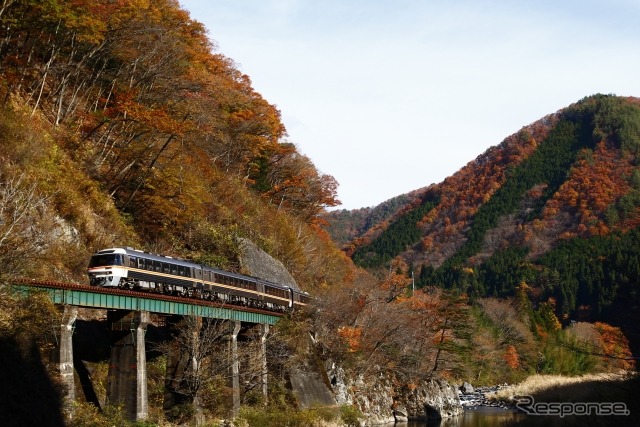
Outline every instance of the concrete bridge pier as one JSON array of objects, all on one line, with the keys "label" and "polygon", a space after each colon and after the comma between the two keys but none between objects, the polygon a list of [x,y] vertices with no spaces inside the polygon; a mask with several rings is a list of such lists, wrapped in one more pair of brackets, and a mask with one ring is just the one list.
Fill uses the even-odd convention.
[{"label": "concrete bridge pier", "polygon": [[122,405],[126,418],[136,421],[147,419],[148,414],[147,375],[145,337],[146,328],[150,320],[150,313],[146,311],[137,311],[133,312],[119,310],[108,313],[108,319],[111,324],[112,334],[112,343],[109,368],[109,377],[107,391],[107,402],[111,404]]},{"label": "concrete bridge pier", "polygon": [[78,306],[64,305],[61,319],[59,349],[59,370],[64,392],[64,403],[65,411],[68,415],[72,415],[73,408],[72,404],[75,400],[74,362],[73,361],[73,346],[72,341],[74,324],[78,314]]},{"label": "concrete bridge pier", "polygon": [[270,326],[269,324],[260,324],[260,352],[259,357],[261,361],[261,377],[262,393],[264,398],[265,406],[268,402],[268,391],[267,372],[268,374],[267,365],[267,354],[266,347],[267,335],[269,334]]},{"label": "concrete bridge pier", "polygon": [[234,419],[239,415],[240,406],[241,402],[240,397],[239,364],[238,343],[238,337],[241,327],[241,321],[230,321],[230,335],[231,371],[232,401],[233,406],[232,413]]}]

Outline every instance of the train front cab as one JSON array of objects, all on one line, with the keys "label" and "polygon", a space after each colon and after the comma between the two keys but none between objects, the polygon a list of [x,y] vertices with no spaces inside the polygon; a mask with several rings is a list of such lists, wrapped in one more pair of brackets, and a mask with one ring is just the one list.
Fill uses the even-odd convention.
[{"label": "train front cab", "polygon": [[117,287],[123,277],[127,277],[127,271],[125,267],[125,251],[121,249],[109,249],[98,252],[91,257],[87,272],[92,286],[111,287]]}]

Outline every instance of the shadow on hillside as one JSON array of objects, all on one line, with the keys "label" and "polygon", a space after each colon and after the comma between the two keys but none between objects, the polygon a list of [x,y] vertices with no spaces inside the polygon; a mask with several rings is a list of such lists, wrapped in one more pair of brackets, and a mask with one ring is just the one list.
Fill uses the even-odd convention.
[{"label": "shadow on hillside", "polygon": [[[566,415],[562,417],[555,415],[542,416],[538,415],[528,415],[522,421],[505,424],[512,427],[543,426],[548,427],[563,426],[596,426],[600,427],[611,426],[640,426],[640,379],[639,375],[625,380],[617,381],[593,381],[556,387],[532,395],[536,405],[542,402],[543,406],[539,407],[542,411],[551,410],[548,404],[545,408],[544,403],[571,403],[575,405],[565,405],[563,411],[571,408],[579,412],[591,411],[591,415]],[[628,415],[596,415],[595,405],[600,403],[608,403],[608,406],[600,406],[600,410],[607,412],[628,411]],[[581,403],[588,403],[590,406],[578,405]],[[616,407],[611,405],[617,403]]]},{"label": "shadow on hillside", "polygon": [[59,391],[51,381],[44,366],[39,349],[34,343],[27,351],[21,352],[14,339],[0,338],[0,424],[4,427],[44,426],[59,427],[64,426],[64,419],[61,410],[61,396]]}]

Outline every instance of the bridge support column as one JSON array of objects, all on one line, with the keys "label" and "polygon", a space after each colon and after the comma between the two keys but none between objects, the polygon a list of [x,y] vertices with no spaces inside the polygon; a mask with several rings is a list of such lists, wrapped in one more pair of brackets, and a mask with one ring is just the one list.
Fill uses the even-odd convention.
[{"label": "bridge support column", "polygon": [[148,414],[147,375],[145,337],[146,328],[150,320],[150,312],[143,311],[129,312],[117,311],[109,313],[113,336],[109,369],[109,379],[107,393],[107,402],[111,404],[119,404],[123,406],[125,415],[128,419],[137,421],[146,419]]},{"label": "bridge support column", "polygon": [[64,402],[65,412],[71,417],[73,409],[72,404],[75,400],[74,362],[73,361],[73,347],[72,340],[74,325],[79,309],[75,306],[64,305],[61,322],[60,329],[59,356],[59,370],[64,392]]},{"label": "bridge support column", "polygon": [[135,420],[145,420],[148,416],[147,371],[145,338],[146,328],[150,321],[150,313],[146,311],[138,311],[135,317],[135,331],[136,363],[136,415]]},{"label": "bridge support column", "polygon": [[267,359],[266,344],[267,336],[269,332],[270,328],[270,324],[261,324],[260,344],[260,352],[261,366],[262,368],[261,373],[262,393],[264,398],[265,406],[268,402],[268,393],[267,372],[268,374],[267,365]]},{"label": "bridge support column", "polygon": [[233,418],[235,418],[239,415],[240,405],[240,395],[239,372],[238,338],[241,327],[241,321],[232,321],[230,324],[232,329],[231,332],[230,348],[231,358],[231,382],[232,388]]}]

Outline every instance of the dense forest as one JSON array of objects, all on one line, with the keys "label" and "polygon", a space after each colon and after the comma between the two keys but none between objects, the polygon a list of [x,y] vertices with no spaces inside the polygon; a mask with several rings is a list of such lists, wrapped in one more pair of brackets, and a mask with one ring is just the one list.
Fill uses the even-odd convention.
[{"label": "dense forest", "polygon": [[[533,373],[575,374],[633,368],[630,319],[621,315],[637,305],[640,177],[637,167],[640,125],[638,100],[595,95],[520,130],[442,182],[396,197],[377,207],[329,212],[325,209],[339,205],[336,180],[320,171],[289,140],[278,109],[253,89],[250,78],[218,50],[204,27],[172,0],[147,1],[75,0],[6,0],[0,3],[0,265],[0,341],[4,392],[12,395],[0,405],[0,415],[21,413],[70,425],[128,425],[115,407],[97,407],[78,390],[78,410],[73,420],[63,420],[52,352],[56,342],[49,327],[60,322],[58,309],[43,295],[17,295],[8,284],[17,277],[85,283],[89,255],[107,246],[130,246],[243,273],[239,242],[245,238],[285,265],[300,286],[315,297],[309,311],[289,316],[272,329],[269,344],[269,403],[259,400],[250,378],[242,391],[243,414],[249,425],[276,425],[283,415],[306,426],[323,414],[299,411],[289,385],[287,370],[336,365],[353,377],[377,381],[383,373],[398,389],[414,387],[417,381],[433,377],[487,384],[519,380]],[[152,426],[193,422],[194,406],[211,421],[228,414],[228,380],[223,375],[198,378],[200,388],[185,396],[186,408],[163,407],[165,358],[149,360]],[[25,407],[19,397],[42,392],[42,408]],[[92,372],[95,382],[104,380],[109,360],[97,360]],[[214,367],[221,352],[206,350],[201,367]],[[354,407],[344,413],[356,416],[360,408]]]}]

